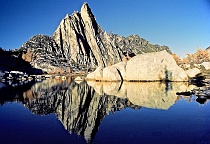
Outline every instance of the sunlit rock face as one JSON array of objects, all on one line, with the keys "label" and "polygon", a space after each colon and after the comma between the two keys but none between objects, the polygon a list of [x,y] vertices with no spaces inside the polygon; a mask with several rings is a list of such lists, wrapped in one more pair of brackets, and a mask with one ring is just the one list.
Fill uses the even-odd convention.
[{"label": "sunlit rock face", "polygon": [[80,65],[88,65],[92,67],[101,66],[105,66],[109,64],[113,64],[118,62],[121,61],[122,53],[122,51],[115,46],[107,33],[101,29],[101,28],[97,23],[95,19],[95,17],[92,13],[87,3],[84,3],[81,8],[81,12],[74,12],[71,16],[67,15],[66,16],[60,23],[60,24],[52,36],[52,38],[54,38],[56,42],[61,48],[63,52],[65,57],[68,60],[72,59],[71,60]]},{"label": "sunlit rock face", "polygon": [[194,68],[192,69],[186,70],[186,72],[189,78],[193,78],[197,76],[197,75],[201,73],[201,72],[198,68]]},{"label": "sunlit rock face", "polygon": [[104,67],[100,66],[98,67],[97,67],[95,71],[88,74],[86,77],[87,80],[95,80],[102,81],[103,79],[103,68]]},{"label": "sunlit rock face", "polygon": [[188,77],[184,70],[177,65],[172,55],[167,52],[164,50],[165,51],[150,53],[138,55],[134,57],[127,62],[126,69],[126,80],[129,81],[154,81],[158,80],[175,81],[187,81],[188,79]]},{"label": "sunlit rock face", "polygon": [[[209,70],[210,68],[210,62],[204,62],[200,64],[207,70]],[[210,48],[209,46],[209,50],[210,52]]]}]

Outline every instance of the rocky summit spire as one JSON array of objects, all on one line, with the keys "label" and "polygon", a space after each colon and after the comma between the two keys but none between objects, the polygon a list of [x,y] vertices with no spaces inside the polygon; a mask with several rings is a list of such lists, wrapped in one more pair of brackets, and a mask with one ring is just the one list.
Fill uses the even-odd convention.
[{"label": "rocky summit spire", "polygon": [[102,30],[98,24],[97,23],[95,17],[92,13],[90,8],[86,2],[82,5],[81,9],[81,13],[75,12],[67,19],[66,16],[60,23],[60,24],[57,29],[52,36],[64,53],[64,57],[68,59],[68,61],[74,61],[74,63],[88,67],[106,66],[109,64],[113,64],[118,62],[121,61],[122,53],[119,49],[117,49],[106,32]]},{"label": "rocky summit spire", "polygon": [[92,18],[90,19],[95,20],[95,18],[90,8],[87,3],[88,2],[84,2],[84,3],[81,8],[81,14],[84,19],[84,22],[86,18]]},{"label": "rocky summit spire", "polygon": [[[164,46],[154,45],[136,35],[132,35],[128,37],[119,36],[116,34],[111,33],[109,34],[101,28],[87,3],[85,2],[82,6],[80,12],[75,11],[70,15],[66,14],[51,37],[45,37],[39,36],[35,37],[33,43],[29,40],[19,51],[24,51],[22,58],[28,55],[32,56],[31,57],[30,64],[34,67],[44,70],[48,73],[57,72],[58,67],[61,74],[61,70],[64,72],[69,71],[73,72],[77,71],[85,71],[90,68],[95,68],[99,66],[106,66],[114,64],[122,61],[122,57],[126,61],[131,57],[136,54],[158,51],[166,49],[166,50],[170,51],[169,47]],[[35,49],[37,53],[30,54]],[[31,48],[31,42],[34,45]],[[46,49],[45,45],[49,45]]]},{"label": "rocky summit spire", "polygon": [[[96,21],[95,17],[91,11],[90,7],[88,6],[87,2],[84,2],[84,3],[81,8],[81,16],[83,20],[85,23],[85,24],[89,24],[88,23],[92,25],[94,27],[91,29],[96,30],[97,30],[97,27],[98,25]],[[96,34],[95,32],[94,34]]]},{"label": "rocky summit spire", "polygon": [[87,3],[88,2],[84,2],[81,8],[81,13],[88,13],[93,15],[89,6]]}]

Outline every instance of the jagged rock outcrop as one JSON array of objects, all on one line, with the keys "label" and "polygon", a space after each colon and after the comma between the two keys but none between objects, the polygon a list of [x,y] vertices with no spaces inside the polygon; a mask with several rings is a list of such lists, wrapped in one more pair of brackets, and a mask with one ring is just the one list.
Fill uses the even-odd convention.
[{"label": "jagged rock outcrop", "polygon": [[30,38],[29,40],[22,45],[20,49],[18,49],[16,53],[19,53],[19,57],[22,57],[22,59],[30,63],[34,68],[40,69],[44,72],[42,73],[70,73],[70,64],[66,62],[67,61],[63,58],[63,54],[60,48],[56,43],[51,37],[44,35],[40,34]]},{"label": "jagged rock outcrop", "polygon": [[205,49],[206,50],[207,50],[210,54],[210,46]]},{"label": "jagged rock outcrop", "polygon": [[70,16],[67,14],[65,18],[60,22],[60,24],[52,36],[61,48],[63,52],[66,59],[68,60],[72,59],[74,62],[79,64],[80,65],[88,65],[92,67],[95,67],[100,65],[102,66],[106,66],[109,64],[113,64],[122,60],[122,52],[121,50],[116,48],[116,47],[112,42],[108,34],[104,31],[102,29],[97,23],[94,16],[91,11],[87,3],[84,3],[81,8],[81,12],[75,12]]},{"label": "jagged rock outcrop", "polygon": [[145,53],[156,52],[165,50],[169,53],[171,54],[171,51],[169,47],[165,46],[161,46],[157,44],[153,45],[154,44],[150,44],[150,42],[144,39],[137,35],[131,35],[127,37],[120,36],[116,34],[110,33],[109,35],[114,42],[116,46],[116,47],[120,48],[123,52],[128,52],[128,53],[131,57],[135,55],[133,54],[140,54]]},{"label": "jagged rock outcrop", "polygon": [[43,35],[38,35],[34,36],[22,45],[22,47],[16,51],[22,59],[28,62],[35,68],[42,69],[43,72],[48,73],[65,73],[73,72],[86,71],[90,70],[99,66],[103,67],[115,64],[123,60],[125,61],[138,54],[149,52],[154,52],[163,50],[167,50],[170,54],[171,53],[170,49],[166,46],[153,45],[144,39],[139,37],[138,35],[133,35],[126,37],[121,36],[112,33],[108,34],[100,26],[96,21],[95,17],[87,3],[84,3],[81,8],[81,12],[73,12],[72,15],[66,15],[64,19],[62,19],[59,25],[51,37]]}]

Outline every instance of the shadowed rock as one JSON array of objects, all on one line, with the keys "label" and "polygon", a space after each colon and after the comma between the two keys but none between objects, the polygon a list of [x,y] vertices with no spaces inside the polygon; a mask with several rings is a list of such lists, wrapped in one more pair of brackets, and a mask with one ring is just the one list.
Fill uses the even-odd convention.
[{"label": "shadowed rock", "polygon": [[55,74],[62,73],[70,73],[70,66],[63,58],[63,54],[60,48],[51,37],[44,35],[40,35],[42,34],[31,37],[27,42],[26,42],[21,46],[22,47],[15,52],[20,54],[18,55],[21,56],[23,60],[27,61],[32,67],[37,69],[41,69],[43,73],[51,73],[49,74],[57,73]]}]

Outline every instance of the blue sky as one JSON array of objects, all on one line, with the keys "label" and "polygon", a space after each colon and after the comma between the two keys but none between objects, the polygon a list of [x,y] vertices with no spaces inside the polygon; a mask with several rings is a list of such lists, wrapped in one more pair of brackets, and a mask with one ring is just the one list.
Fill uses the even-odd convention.
[{"label": "blue sky", "polygon": [[166,45],[170,47],[173,53],[175,53],[182,57],[186,56],[187,53],[195,53],[198,47],[204,49],[210,46],[210,0],[113,0],[45,0],[0,0],[0,47],[7,49],[12,49],[21,47],[21,45],[31,37],[37,34],[43,34],[51,36],[59,24],[62,18],[64,18],[66,14],[71,14],[75,11],[80,11],[82,4],[86,1],[89,5],[99,25],[108,33],[111,31],[116,34],[124,36],[128,36],[133,34],[137,34],[148,41],[153,44]]}]

